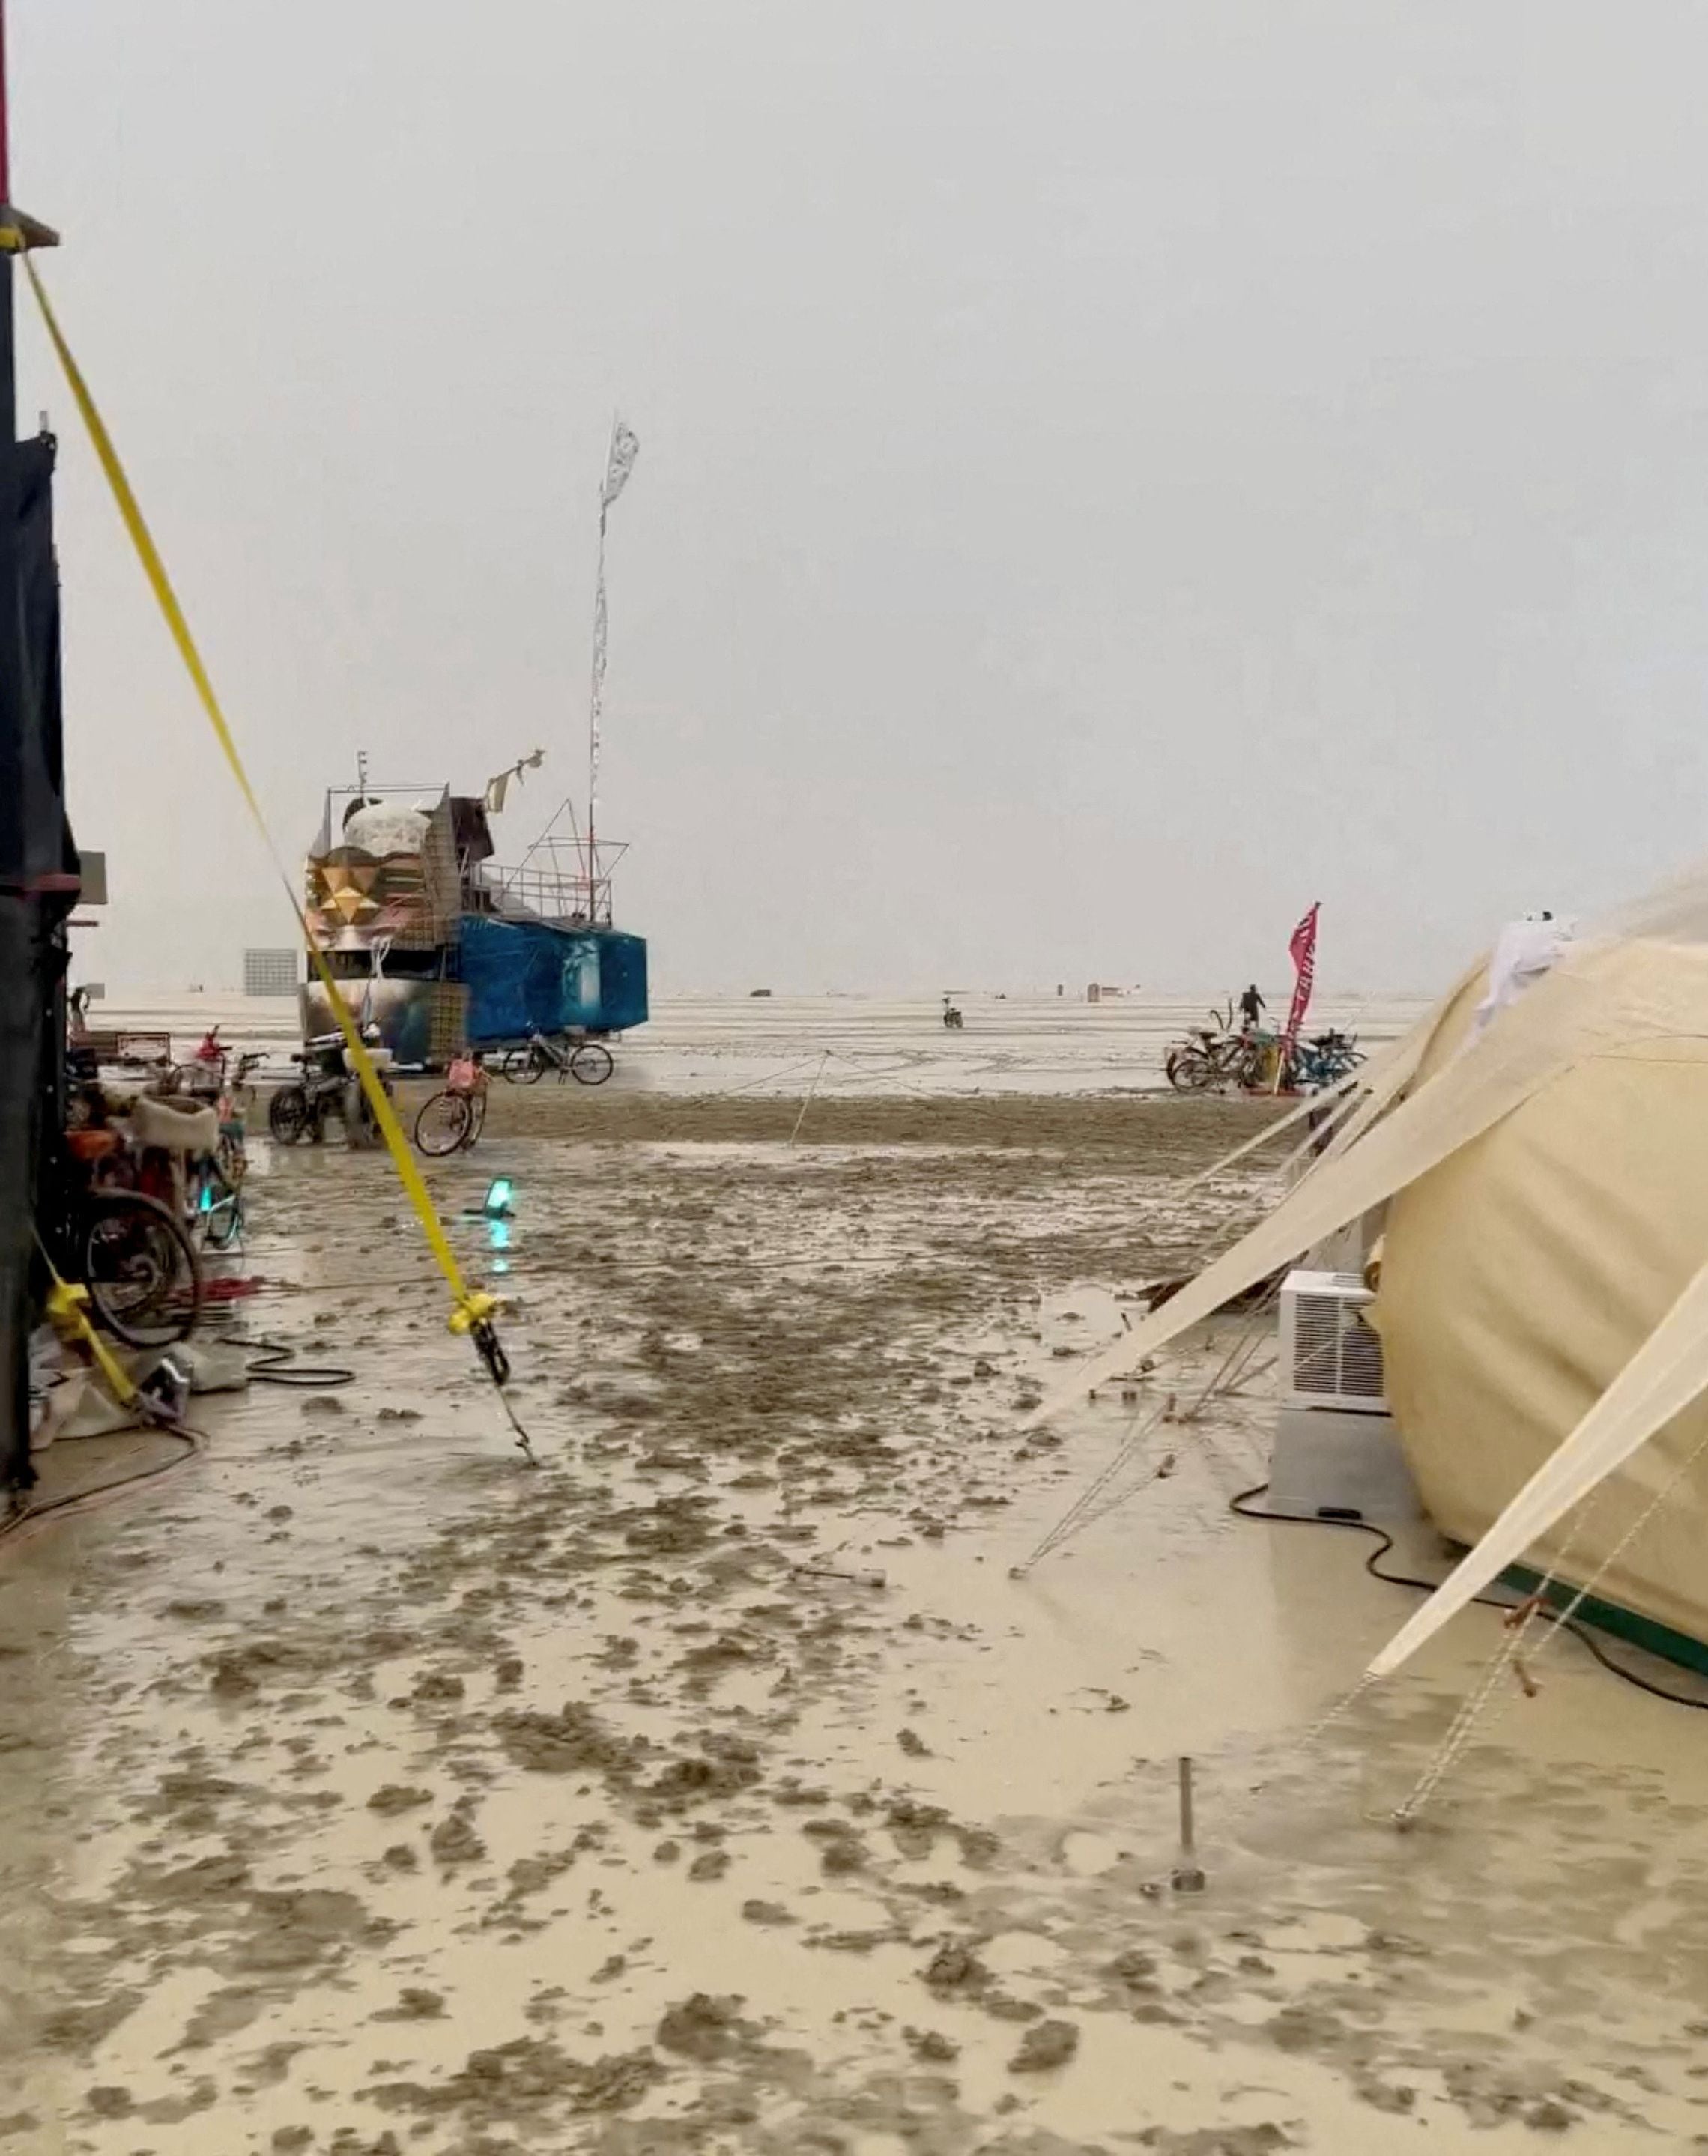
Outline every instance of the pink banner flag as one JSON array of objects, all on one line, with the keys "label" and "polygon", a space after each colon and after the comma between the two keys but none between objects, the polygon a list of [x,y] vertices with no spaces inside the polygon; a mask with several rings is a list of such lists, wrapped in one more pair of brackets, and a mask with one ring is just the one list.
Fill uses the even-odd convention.
[{"label": "pink banner flag", "polygon": [[1288,947],[1296,971],[1295,985],[1284,1038],[1289,1051],[1295,1043],[1312,996],[1320,908],[1319,902],[1313,904],[1294,932]]}]

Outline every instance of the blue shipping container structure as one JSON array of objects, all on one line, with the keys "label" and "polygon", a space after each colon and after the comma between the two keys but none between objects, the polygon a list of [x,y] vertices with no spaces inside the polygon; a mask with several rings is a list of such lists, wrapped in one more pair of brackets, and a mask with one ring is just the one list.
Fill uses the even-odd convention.
[{"label": "blue shipping container structure", "polygon": [[569,929],[543,922],[521,922],[490,916],[467,915],[461,922],[461,978],[468,990],[467,1038],[472,1047],[492,1047],[541,1034],[621,1032],[644,1022],[648,1016],[645,941],[639,937],[608,928]]},{"label": "blue shipping container structure", "polygon": [[[598,861],[513,870],[497,868],[483,801],[437,790],[367,788],[330,791],[322,829],[307,865],[306,921],[346,1004],[374,1026],[399,1065],[440,1068],[464,1046],[488,1050],[526,1041],[533,1034],[615,1035],[648,1020],[647,943],[611,925],[609,875]],[[300,992],[305,1038],[332,1030],[336,1022],[317,974]],[[622,850],[600,847],[606,861]]]}]

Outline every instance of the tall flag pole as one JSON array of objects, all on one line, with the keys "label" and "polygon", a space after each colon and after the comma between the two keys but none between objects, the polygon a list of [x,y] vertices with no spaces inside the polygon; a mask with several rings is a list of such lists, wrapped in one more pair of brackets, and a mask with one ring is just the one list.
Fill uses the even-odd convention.
[{"label": "tall flag pole", "polygon": [[587,824],[588,916],[590,923],[597,919],[598,873],[596,834],[598,787],[600,758],[603,689],[607,667],[608,620],[605,572],[606,545],[608,513],[626,485],[638,457],[639,444],[636,435],[618,415],[613,420],[606,469],[601,489],[589,723],[589,784]]}]

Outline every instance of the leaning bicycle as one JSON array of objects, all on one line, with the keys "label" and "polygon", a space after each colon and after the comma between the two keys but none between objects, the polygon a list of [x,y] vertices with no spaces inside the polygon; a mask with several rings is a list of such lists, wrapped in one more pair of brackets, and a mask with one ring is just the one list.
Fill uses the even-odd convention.
[{"label": "leaning bicycle", "polygon": [[499,1062],[499,1074],[513,1085],[531,1085],[538,1082],[549,1070],[556,1070],[561,1083],[567,1075],[589,1087],[604,1084],[614,1071],[614,1058],[603,1043],[589,1039],[556,1039],[536,1032],[524,1044],[508,1051]]},{"label": "leaning bicycle", "polygon": [[428,1157],[441,1157],[474,1147],[485,1126],[489,1081],[480,1056],[470,1055],[455,1059],[449,1067],[446,1087],[428,1098],[416,1116],[413,1135],[417,1148]]},{"label": "leaning bicycle", "polygon": [[92,1320],[119,1341],[136,1348],[160,1348],[187,1339],[201,1314],[203,1287],[197,1251],[181,1215],[166,1203],[125,1181],[124,1137],[109,1127],[68,1132],[58,1184],[59,1204],[42,1241],[59,1276],[86,1287]]}]

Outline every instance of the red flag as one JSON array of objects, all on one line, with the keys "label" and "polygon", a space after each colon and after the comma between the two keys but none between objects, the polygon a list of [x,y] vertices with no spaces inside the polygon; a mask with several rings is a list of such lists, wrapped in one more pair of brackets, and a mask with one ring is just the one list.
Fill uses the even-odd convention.
[{"label": "red flag", "polygon": [[1290,1049],[1295,1042],[1313,993],[1320,901],[1311,906],[1294,932],[1288,947],[1296,971],[1295,986],[1285,1034],[1285,1042]]}]

